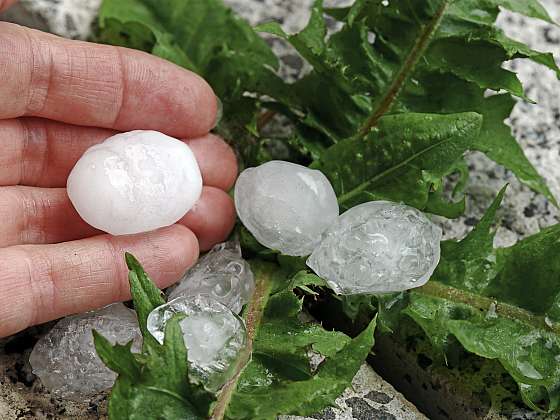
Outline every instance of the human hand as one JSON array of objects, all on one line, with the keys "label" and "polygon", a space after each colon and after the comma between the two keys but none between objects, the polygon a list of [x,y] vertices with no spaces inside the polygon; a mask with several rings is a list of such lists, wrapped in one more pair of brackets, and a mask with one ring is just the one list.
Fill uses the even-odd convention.
[{"label": "human hand", "polygon": [[[0,311],[0,338],[31,326],[69,314],[86,311],[129,298],[124,252],[129,251],[140,259],[159,287],[166,287],[176,281],[197,260],[199,248],[205,250],[228,237],[235,220],[235,208],[226,192],[232,185],[238,172],[234,153],[224,141],[209,133],[215,123],[218,106],[213,91],[201,78],[172,64],[138,51],[64,39],[0,21],[0,188]],[[111,136],[117,131],[129,131],[136,129],[153,129],[188,142],[199,162],[205,186],[199,203],[176,225],[143,234],[113,237],[96,230],[82,221],[68,199],[65,188],[68,174],[75,163],[87,148]],[[0,0],[0,10],[12,0]]]}]

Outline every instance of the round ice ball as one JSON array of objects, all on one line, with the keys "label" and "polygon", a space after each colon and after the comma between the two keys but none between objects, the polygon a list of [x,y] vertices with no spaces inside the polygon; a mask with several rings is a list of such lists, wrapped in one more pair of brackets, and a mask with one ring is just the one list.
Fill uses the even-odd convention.
[{"label": "round ice ball", "polygon": [[214,391],[218,390],[233,374],[234,363],[237,359],[240,351],[246,344],[246,329],[243,320],[224,305],[205,295],[198,295],[194,296],[182,296],[172,300],[156,308],[149,314],[147,322],[147,329],[159,343],[163,344],[167,322],[179,312],[187,316],[179,322],[185,345],[188,351],[188,361],[191,373],[204,384],[207,389]]},{"label": "round ice ball", "polygon": [[374,201],[359,205],[345,212],[325,234],[325,238],[307,261],[308,266],[327,281],[330,287],[338,294],[356,294],[396,292],[422,286],[428,281],[438,264],[440,256],[441,229],[430,221],[423,213],[414,208],[405,205],[381,201]]},{"label": "round ice ball", "polygon": [[155,131],[142,131],[138,130],[113,136],[103,142],[88,149],[76,164],[70,174],[67,184],[68,195],[79,215],[91,226],[114,235],[134,234],[149,231],[174,224],[188,212],[200,197],[202,190],[202,176],[194,155],[191,150],[185,143]]},{"label": "round ice ball", "polygon": [[284,161],[270,161],[258,167],[247,169],[241,173],[235,187],[235,202],[238,215],[245,226],[262,245],[292,256],[308,256],[320,242],[322,233],[336,220],[339,213],[337,198],[329,181],[320,171]]}]

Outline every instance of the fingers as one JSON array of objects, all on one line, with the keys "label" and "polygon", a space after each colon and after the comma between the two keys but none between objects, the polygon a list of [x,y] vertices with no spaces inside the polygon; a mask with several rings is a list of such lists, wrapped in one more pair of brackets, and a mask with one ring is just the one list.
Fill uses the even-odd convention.
[{"label": "fingers", "polygon": [[[57,243],[85,238],[102,233],[89,225],[81,219],[70,201],[64,188],[51,188],[47,189],[30,187],[15,186],[0,188],[0,218],[3,222],[0,226],[0,247],[28,244],[50,244]],[[203,249],[208,249],[227,237],[233,226],[235,219],[235,213],[232,202],[228,195],[221,190],[211,187],[204,187],[201,199],[186,217],[182,219],[181,223],[195,232],[202,244]]]},{"label": "fingers", "polygon": [[73,166],[85,151],[90,147],[103,141],[117,132],[105,129],[80,127],[36,118],[20,118],[0,121],[0,185],[22,185],[48,187],[63,187]]},{"label": "fingers", "polygon": [[102,127],[125,131],[136,129],[153,129],[173,136],[190,138],[203,135],[213,129],[217,113],[217,102],[213,91],[202,78],[171,63],[142,52],[111,46],[68,40],[8,23],[0,23],[0,99],[0,119],[16,118],[22,116],[37,116],[78,125]]},{"label": "fingers", "polygon": [[198,245],[194,234],[183,226],[175,225],[145,234],[117,237],[102,235],[78,241],[54,245],[30,245],[0,249],[0,321],[0,337],[10,335],[27,327],[74,313],[87,311],[130,298],[126,267],[124,261],[124,252],[130,252],[138,258],[160,289],[172,285],[198,258]]},{"label": "fingers", "polygon": [[[0,121],[0,185],[20,185],[46,187],[64,187],[71,169],[88,148],[115,134],[113,130],[77,126],[36,118],[20,118]],[[199,163],[205,185],[226,189],[230,188],[234,181],[237,173],[237,162],[234,152],[226,142],[214,135],[210,134],[194,140],[187,141]]]},{"label": "fingers", "polygon": [[65,189],[61,188],[55,189],[47,189],[15,186],[0,188],[0,218],[5,222],[0,225],[0,247],[24,244],[49,244],[85,238],[101,233],[82,220],[70,202]]},{"label": "fingers", "polygon": [[211,186],[227,191],[233,186],[238,172],[237,158],[231,147],[223,139],[211,134],[200,138],[186,141],[196,157],[203,175],[204,185]]},{"label": "fingers", "polygon": [[16,0],[0,0],[0,12],[5,10],[9,8],[12,4],[14,4]]},{"label": "fingers", "polygon": [[236,215],[234,204],[230,197],[223,191],[219,189],[211,187],[204,187],[201,198],[192,210],[184,216],[179,223],[183,224],[189,227],[198,237],[201,250],[205,251],[210,249],[216,244],[222,242],[228,237],[234,226]]}]

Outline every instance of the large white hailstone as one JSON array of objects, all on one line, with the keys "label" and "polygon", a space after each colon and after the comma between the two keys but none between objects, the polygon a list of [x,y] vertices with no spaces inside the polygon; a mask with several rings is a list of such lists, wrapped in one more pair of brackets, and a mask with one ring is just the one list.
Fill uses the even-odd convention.
[{"label": "large white hailstone", "polygon": [[235,188],[235,202],[238,215],[245,226],[262,245],[292,256],[308,256],[320,243],[323,232],[335,221],[339,214],[339,209],[336,195],[329,181],[320,171],[284,161],[270,161],[258,167],[246,169],[238,178]]},{"label": "large white hailstone", "polygon": [[188,212],[200,197],[202,190],[202,176],[194,155],[191,150],[185,143],[158,132],[138,130],[113,136],[102,143],[89,148],[75,165],[68,179],[67,186],[69,198],[80,216],[91,226],[114,235],[134,234],[149,231],[174,224]]},{"label": "large white hailstone", "polygon": [[422,286],[429,280],[439,262],[442,231],[421,212],[414,208],[405,205],[381,201],[374,201],[359,205],[345,212],[325,234],[325,238],[307,261],[308,266],[318,275],[326,280],[331,288],[338,294],[363,294],[395,292]]},{"label": "large white hailstone", "polygon": [[159,343],[163,344],[167,322],[177,314],[185,314],[185,318],[179,322],[185,345],[188,351],[188,361],[191,374],[201,381],[208,390],[217,391],[234,373],[232,369],[240,351],[246,345],[246,329],[243,320],[224,305],[206,295],[197,295],[195,296],[182,296],[174,299],[154,309],[149,315],[147,321],[147,329]]}]

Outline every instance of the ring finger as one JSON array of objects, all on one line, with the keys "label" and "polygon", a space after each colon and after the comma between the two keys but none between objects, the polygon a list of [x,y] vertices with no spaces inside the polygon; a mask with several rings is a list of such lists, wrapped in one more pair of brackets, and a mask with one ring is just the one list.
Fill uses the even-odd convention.
[{"label": "ring finger", "polygon": [[[11,187],[0,187],[0,217],[3,222],[0,226],[0,247],[28,244],[53,244],[85,238],[102,233],[84,222],[75,210],[63,188],[54,188],[50,189],[18,186]],[[179,223],[191,229],[197,236],[204,251],[226,238],[233,227],[235,216],[235,212],[232,201],[226,193],[216,188],[204,186],[201,198],[195,206]]]},{"label": "ring finger", "polygon": [[[88,148],[103,141],[117,132],[111,130],[77,126],[36,118],[21,118],[0,121],[0,185],[20,185],[44,187],[65,187],[67,178],[73,166]],[[226,142],[214,135],[209,134],[200,138],[187,141],[199,163],[205,185],[228,190],[234,182],[237,172],[237,162],[234,152]]]}]

